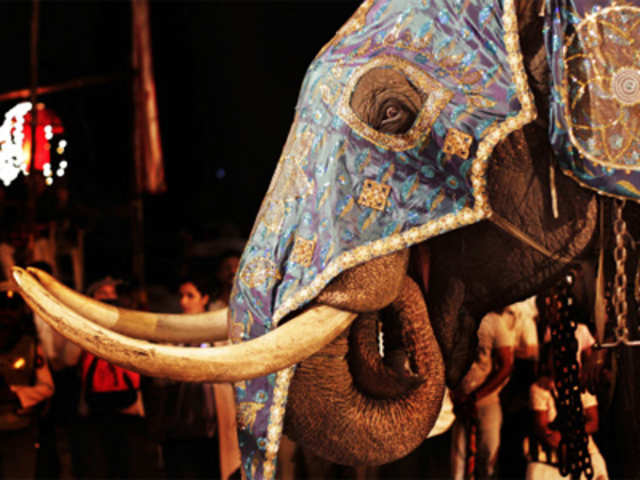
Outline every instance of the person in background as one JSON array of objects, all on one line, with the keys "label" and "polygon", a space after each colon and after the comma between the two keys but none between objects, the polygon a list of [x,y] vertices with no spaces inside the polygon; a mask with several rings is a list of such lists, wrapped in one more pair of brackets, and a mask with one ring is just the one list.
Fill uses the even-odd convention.
[{"label": "person in background", "polygon": [[[164,405],[161,409],[160,420],[164,419],[165,429],[162,447],[166,473],[169,478],[221,478],[226,480],[233,474],[238,475],[240,462],[235,425],[235,410],[231,419],[222,418],[218,410],[220,386],[230,388],[230,386],[207,383],[181,382],[166,383]],[[208,309],[211,299],[207,273],[191,270],[184,275],[179,287],[179,301],[182,312],[186,314],[205,313]],[[229,438],[230,434],[236,451],[220,444]],[[202,344],[203,348],[210,344]]]},{"label": "person in background", "polygon": [[30,314],[21,298],[9,291],[0,293],[0,458],[0,477],[5,478],[36,478],[36,469],[40,439],[39,430],[40,416],[47,403],[54,393],[54,382],[42,350],[39,344]]},{"label": "person in background", "polygon": [[[71,431],[77,420],[77,410],[81,384],[77,372],[78,365],[82,352],[81,348],[58,333],[34,311],[33,320],[44,355],[50,366],[56,390],[50,402],[50,407],[42,419],[40,433],[42,439],[38,460],[38,477],[53,477],[58,476],[66,478],[72,476],[72,464]],[[28,265],[44,271],[49,274],[53,274],[52,267],[47,262],[39,261]]]},{"label": "person in background", "polygon": [[[148,445],[144,406],[140,386],[140,375],[112,364],[85,351],[82,356],[81,365],[82,393],[79,404],[79,412],[83,420],[77,446],[79,455],[74,456],[76,476],[80,478],[115,478],[150,477],[152,462],[150,458],[151,449]],[[117,305],[119,300],[117,286],[122,282],[111,277],[106,277],[89,286],[87,292],[89,296],[102,302]]]},{"label": "person in background", "polygon": [[[495,476],[495,470],[500,443],[500,432],[503,417],[500,401],[500,392],[508,381],[513,369],[516,348],[534,351],[533,347],[525,344],[536,342],[537,336],[529,333],[532,327],[535,334],[535,325],[523,322],[523,317],[517,314],[514,306],[508,306],[499,311],[490,312],[482,318],[477,334],[478,338],[476,358],[457,389],[451,392],[457,418],[452,431],[452,475],[454,479],[462,479],[472,474],[470,470],[472,464],[475,469],[473,473],[477,478],[490,478]],[[477,435],[477,453],[468,448],[470,438]],[[469,461],[471,457],[475,458],[473,462]]]},{"label": "person in background", "polygon": [[216,263],[215,272],[215,279],[216,283],[215,287],[216,295],[208,310],[216,310],[222,308],[227,307],[229,303],[229,299],[233,286],[233,281],[239,265],[240,260],[240,256],[237,252],[229,250],[220,255]]},{"label": "person in background", "polygon": [[539,314],[536,302],[536,297],[532,296],[526,300],[515,304],[511,306],[518,319],[517,323],[522,328],[514,350],[514,367],[508,383],[500,393],[500,399],[503,416],[503,424],[500,435],[501,441],[498,463],[498,468],[501,478],[524,478],[527,462],[521,447],[524,439],[529,432],[530,415],[529,404],[529,389],[531,384],[537,377],[538,351],[538,342],[537,325]]},{"label": "person in background", "polygon": [[[538,380],[530,386],[530,407],[534,415],[533,424],[533,433],[525,444],[525,452],[529,459],[526,474],[526,480],[549,480],[570,478],[562,475],[559,470],[559,465],[561,454],[558,449],[562,438],[560,431],[554,425],[557,415],[556,400],[558,396],[555,385],[555,370],[553,364],[553,355],[550,343],[545,343],[541,349],[540,372]],[[599,427],[598,404],[596,397],[585,389],[580,395],[584,415],[585,431],[588,436],[587,450],[590,457],[593,470],[593,480],[608,480],[606,463],[592,437]],[[580,478],[586,478],[583,472]]]}]

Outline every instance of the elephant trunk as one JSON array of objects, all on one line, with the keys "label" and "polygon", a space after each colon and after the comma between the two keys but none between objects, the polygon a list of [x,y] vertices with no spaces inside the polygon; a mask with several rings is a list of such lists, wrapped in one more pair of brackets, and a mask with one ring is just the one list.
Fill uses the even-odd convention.
[{"label": "elephant trunk", "polygon": [[[407,276],[397,299],[383,312],[361,315],[348,333],[343,333],[338,339],[299,365],[290,387],[286,421],[287,433],[318,455],[339,464],[350,465],[379,465],[401,458],[417,447],[429,433],[437,417],[444,392],[444,367],[442,357],[429,322],[426,306],[420,288]],[[381,317],[384,324],[385,338],[385,357],[381,357],[378,351],[378,322]]]}]

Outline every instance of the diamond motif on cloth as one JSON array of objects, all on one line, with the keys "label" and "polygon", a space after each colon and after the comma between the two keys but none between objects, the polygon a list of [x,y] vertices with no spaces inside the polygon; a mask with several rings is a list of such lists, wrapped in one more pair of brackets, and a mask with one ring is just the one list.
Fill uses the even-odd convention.
[{"label": "diamond motif on cloth", "polygon": [[473,140],[472,136],[454,128],[450,128],[446,134],[443,150],[446,154],[455,155],[463,159],[467,159],[469,155],[469,150]]},{"label": "diamond motif on cloth", "polygon": [[311,265],[315,248],[316,240],[308,240],[298,236],[296,236],[292,254],[292,261],[305,267],[309,267]]},{"label": "diamond motif on cloth", "polygon": [[391,186],[368,179],[365,179],[362,191],[358,200],[360,205],[378,210],[383,211],[385,207],[387,198],[391,190]]},{"label": "diamond motif on cloth", "polygon": [[251,260],[242,270],[240,274],[240,281],[249,288],[254,288],[267,283],[271,280],[280,278],[276,265],[270,260],[260,257],[258,257]]}]

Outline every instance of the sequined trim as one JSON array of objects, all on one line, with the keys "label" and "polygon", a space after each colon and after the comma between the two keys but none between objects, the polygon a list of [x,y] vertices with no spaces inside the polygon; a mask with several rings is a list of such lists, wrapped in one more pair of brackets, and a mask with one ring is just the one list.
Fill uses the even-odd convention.
[{"label": "sequined trim", "polygon": [[316,56],[316,58],[321,57],[327,49],[338,43],[344,37],[362,28],[366,23],[366,17],[369,11],[375,2],[375,0],[365,0],[358,8],[350,18],[327,44],[326,43]]},{"label": "sequined trim", "polygon": [[446,154],[459,156],[460,158],[467,159],[470,152],[470,147],[473,141],[473,137],[472,136],[454,128],[450,128],[447,132],[444,143],[443,150]]},{"label": "sequined trim", "polygon": [[370,179],[365,179],[361,193],[358,199],[358,203],[362,206],[368,207],[376,210],[383,211],[385,207],[387,198],[391,190],[391,186],[374,181]]},{"label": "sequined trim", "polygon": [[[618,199],[619,200],[628,200],[639,201],[629,197],[616,194],[596,188],[593,186],[585,182],[575,175],[575,174],[572,170],[561,168],[562,173],[569,177],[579,185],[584,188],[593,191],[598,194],[602,196],[606,196]],[[640,191],[635,193],[640,196]]]},{"label": "sequined trim", "polygon": [[[588,15],[575,26],[575,33],[567,39],[563,48],[563,60],[564,76],[559,89],[563,104],[569,140],[579,153],[599,166],[630,171],[640,170],[640,151],[632,149],[640,135],[640,128],[637,122],[629,121],[628,117],[637,115],[640,101],[640,69],[635,65],[625,63],[640,54],[635,34],[639,33],[640,8],[623,5],[618,5],[604,8],[597,12]],[[615,43],[608,54],[603,47],[604,42]],[[609,54],[619,49],[620,55]],[[615,23],[624,19],[626,24]],[[619,44],[623,39],[626,45]]]},{"label": "sequined trim", "polygon": [[309,267],[312,263],[313,258],[313,254],[315,249],[316,240],[308,240],[302,237],[296,236],[294,246],[292,252],[292,261],[296,263],[305,267]]},{"label": "sequined trim", "polygon": [[[472,168],[472,183],[476,200],[473,208],[465,207],[455,214],[446,215],[432,222],[344,252],[335,259],[308,285],[283,302],[273,315],[274,326],[286,315],[316,297],[329,281],[342,271],[374,258],[394,252],[445,232],[478,222],[492,216],[485,185],[485,176],[488,164],[488,159],[496,144],[507,136],[513,131],[522,127],[536,118],[536,111],[527,80],[519,44],[517,19],[514,0],[504,0],[504,12],[502,17],[504,26],[504,39],[513,81],[522,108],[519,113],[493,128],[479,144]],[[267,450],[263,467],[265,478],[270,479],[275,475],[275,463],[282,429],[288,386],[296,367],[277,372],[274,401],[270,409]]]},{"label": "sequined trim", "polygon": [[273,394],[273,403],[270,410],[265,459],[263,466],[263,474],[265,479],[272,479],[275,475],[275,464],[279,447],[288,392],[288,387],[295,371],[295,367],[291,367],[277,373],[275,383]]},{"label": "sequined trim", "polygon": [[[438,82],[406,60],[402,58],[390,55],[380,55],[354,71],[348,81],[341,98],[338,109],[338,115],[356,132],[373,143],[383,148],[394,151],[404,151],[413,148],[429,135],[433,124],[441,111],[454,95],[452,91],[447,90]],[[428,96],[412,127],[405,133],[392,135],[380,132],[371,127],[360,119],[350,106],[351,96],[361,77],[372,69],[386,67],[392,67],[402,72],[418,88]]]}]

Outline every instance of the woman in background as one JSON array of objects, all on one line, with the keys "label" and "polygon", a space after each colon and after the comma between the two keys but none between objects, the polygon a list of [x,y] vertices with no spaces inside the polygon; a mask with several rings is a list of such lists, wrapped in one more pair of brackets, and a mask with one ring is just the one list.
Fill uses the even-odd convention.
[{"label": "woman in background", "polygon": [[[239,474],[240,460],[236,428],[232,386],[225,384],[182,382],[167,386],[167,396],[164,410],[168,413],[163,452],[167,477],[172,478],[219,478],[226,480],[235,473]],[[179,288],[179,301],[182,312],[188,314],[206,313],[210,302],[210,290],[207,276],[193,271],[184,275]],[[230,399],[231,407],[220,408],[226,397]],[[208,343],[201,347],[209,347]]]}]

